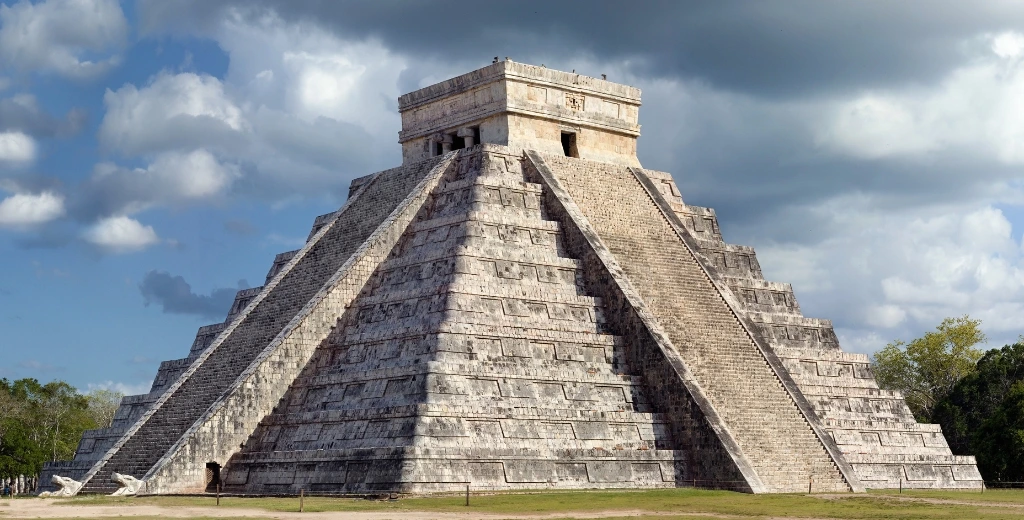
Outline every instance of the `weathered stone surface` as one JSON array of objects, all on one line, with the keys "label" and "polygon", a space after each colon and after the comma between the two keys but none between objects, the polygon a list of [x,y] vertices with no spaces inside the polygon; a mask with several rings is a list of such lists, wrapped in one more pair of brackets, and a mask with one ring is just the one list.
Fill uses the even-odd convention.
[{"label": "weathered stone surface", "polygon": [[82,483],[67,477],[53,475],[51,478],[51,483],[56,486],[56,491],[44,491],[39,494],[40,497],[69,497],[74,496],[79,492],[82,487]]},{"label": "weathered stone surface", "polygon": [[640,169],[635,154],[639,90],[573,74],[505,61],[401,97],[403,166],[352,180],[349,201],[338,211],[316,217],[304,248],[276,255],[262,287],[239,291],[224,323],[201,327],[187,357],[162,363],[148,395],[124,397],[111,428],[86,433],[73,461],[49,464],[45,471],[83,480],[85,492],[148,493],[200,492],[216,487],[239,493],[450,491],[469,485],[477,489],[703,486],[762,492],[839,491],[884,487],[978,487],[981,481],[972,457],[953,457],[936,425],[917,425],[899,394],[878,389],[864,355],[843,353],[829,321],[803,317],[791,285],[764,280],[753,248],[724,243],[714,210],[685,204],[670,174]]},{"label": "weathered stone surface", "polygon": [[458,77],[400,96],[399,103],[403,126],[400,136],[405,163],[430,157],[472,134],[475,141],[503,145],[515,149],[531,149],[549,153],[562,154],[561,134],[568,132],[576,136],[576,148],[579,157],[620,164],[640,166],[636,156],[636,139],[639,135],[638,113],[640,104],[640,91],[636,88],[586,76],[506,60]]},{"label": "weathered stone surface", "polygon": [[121,487],[118,490],[112,493],[111,496],[130,496],[135,495],[142,491],[145,485],[145,482],[128,475],[124,475],[114,472],[111,479]]}]

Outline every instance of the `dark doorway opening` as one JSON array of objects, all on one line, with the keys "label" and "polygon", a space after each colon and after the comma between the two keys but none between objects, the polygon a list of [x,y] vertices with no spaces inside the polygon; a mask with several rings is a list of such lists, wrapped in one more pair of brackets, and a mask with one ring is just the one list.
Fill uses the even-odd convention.
[{"label": "dark doorway opening", "polygon": [[578,158],[579,157],[577,145],[577,133],[563,132],[561,134],[561,141],[563,152],[565,156]]},{"label": "dark doorway opening", "polygon": [[221,466],[215,462],[208,462],[206,465],[206,492],[217,492],[221,484],[220,471],[221,473]]},{"label": "dark doorway opening", "polygon": [[434,154],[435,156],[439,156],[443,154],[443,146],[441,142],[435,142],[434,145],[435,149],[434,150]]},{"label": "dark doorway opening", "polygon": [[456,150],[465,148],[465,138],[457,136],[453,136],[453,141],[452,150]]}]

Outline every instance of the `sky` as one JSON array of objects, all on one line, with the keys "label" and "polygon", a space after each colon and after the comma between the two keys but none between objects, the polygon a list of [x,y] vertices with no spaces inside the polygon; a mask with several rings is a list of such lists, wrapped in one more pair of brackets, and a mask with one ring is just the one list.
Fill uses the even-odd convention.
[{"label": "sky", "polygon": [[646,168],[672,172],[688,204],[715,208],[726,241],[755,247],[767,279],[792,283],[805,316],[832,319],[844,350],[870,354],[894,339],[913,339],[952,315],[979,318],[991,349],[1018,339],[1024,323],[1024,5],[1007,1],[828,2],[792,0],[689,2],[548,1],[482,2],[203,0],[0,0],[0,378],[63,379],[84,391],[102,387],[133,394],[147,391],[160,361],[186,356],[198,326],[222,321],[237,289],[261,285],[275,254],[301,247],[315,217],[342,205],[351,179],[400,164],[398,95],[488,65],[495,56],[608,79],[643,89],[639,159]]}]

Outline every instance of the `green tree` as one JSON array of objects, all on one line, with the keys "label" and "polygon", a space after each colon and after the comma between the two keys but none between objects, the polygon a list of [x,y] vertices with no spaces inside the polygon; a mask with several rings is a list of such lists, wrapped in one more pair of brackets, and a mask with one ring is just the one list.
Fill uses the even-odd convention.
[{"label": "green tree", "polygon": [[98,428],[106,428],[111,426],[115,413],[119,406],[124,394],[120,392],[104,389],[97,389],[90,392],[86,395],[89,413]]},{"label": "green tree", "polygon": [[1021,481],[1024,477],[1024,379],[1015,383],[992,415],[983,422],[974,437],[973,442],[979,467],[990,479],[1009,481]]},{"label": "green tree", "polygon": [[18,382],[13,383],[5,379],[0,379],[0,439],[0,477],[12,477],[21,474],[34,474],[46,459],[46,453],[33,430],[32,417],[27,395],[22,391],[23,385]]},{"label": "green tree", "polygon": [[23,408],[23,404],[13,393],[11,385],[7,379],[0,379],[0,443],[2,443],[7,431],[15,426],[22,418],[24,412]]},{"label": "green tree", "polygon": [[981,473],[986,480],[1024,481],[1024,341],[986,352],[976,366],[976,371],[959,382],[951,393],[936,406],[934,418],[940,425],[953,453],[961,455],[976,455]]},{"label": "green tree", "polygon": [[54,381],[44,385],[33,379],[21,379],[13,382],[3,379],[0,383],[0,402],[5,406],[4,413],[0,418],[0,474],[7,476],[36,474],[40,471],[44,462],[71,459],[84,431],[98,426],[88,411],[88,399],[64,381]]},{"label": "green tree", "polygon": [[980,328],[981,321],[972,319],[967,315],[957,318],[945,318],[937,329],[907,343],[897,339],[872,356],[872,367],[880,388],[901,391],[918,422],[931,422],[936,404],[948,395],[960,380],[973,372],[984,352],[974,347],[986,339]]},{"label": "green tree", "polygon": [[71,459],[85,429],[95,428],[96,424],[88,411],[88,399],[77,392],[75,388],[62,381],[54,381],[40,387],[35,397],[38,410],[37,419],[44,432],[46,444],[50,451],[52,461]]}]

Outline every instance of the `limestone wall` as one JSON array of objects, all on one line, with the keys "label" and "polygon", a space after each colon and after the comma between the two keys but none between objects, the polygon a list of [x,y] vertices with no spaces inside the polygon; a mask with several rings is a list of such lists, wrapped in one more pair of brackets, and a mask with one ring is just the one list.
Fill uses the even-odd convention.
[{"label": "limestone wall", "polygon": [[[108,481],[112,471],[140,477],[147,474],[193,424],[208,410],[263,351],[278,334],[324,285],[327,281],[438,161],[428,161],[384,172],[348,202],[339,216],[320,232],[263,291],[189,368],[185,373],[118,442],[105,458],[90,471],[86,491],[112,490],[116,485]],[[249,409],[249,413],[258,413],[257,409]]]},{"label": "limestone wall", "polygon": [[406,162],[419,160],[436,154],[436,135],[456,135],[459,129],[475,128],[480,142],[558,154],[562,153],[561,134],[567,132],[576,133],[578,156],[593,160],[639,166],[636,156],[636,139],[639,134],[638,113],[641,92],[635,88],[581,75],[508,61],[503,61],[464,75],[402,96],[398,101],[403,124],[399,140],[403,147],[403,157]]}]

